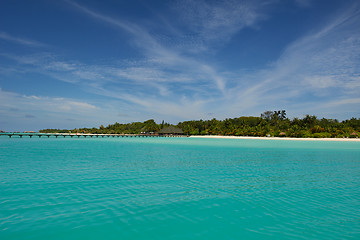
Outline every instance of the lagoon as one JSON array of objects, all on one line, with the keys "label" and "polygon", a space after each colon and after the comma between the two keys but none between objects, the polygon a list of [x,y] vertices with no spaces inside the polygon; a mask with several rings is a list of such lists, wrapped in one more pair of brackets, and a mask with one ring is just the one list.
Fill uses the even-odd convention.
[{"label": "lagoon", "polygon": [[21,138],[0,137],[0,239],[360,239],[360,142],[290,141],[278,141],[243,139],[149,138],[106,138],[102,139],[78,138]]}]

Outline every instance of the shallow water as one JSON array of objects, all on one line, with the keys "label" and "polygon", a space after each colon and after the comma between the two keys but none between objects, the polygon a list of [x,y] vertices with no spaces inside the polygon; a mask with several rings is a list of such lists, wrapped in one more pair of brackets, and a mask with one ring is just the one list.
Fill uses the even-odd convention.
[{"label": "shallow water", "polygon": [[224,139],[156,138],[57,139],[17,138],[0,137],[0,239],[193,239],[360,239],[360,142],[324,142]]}]

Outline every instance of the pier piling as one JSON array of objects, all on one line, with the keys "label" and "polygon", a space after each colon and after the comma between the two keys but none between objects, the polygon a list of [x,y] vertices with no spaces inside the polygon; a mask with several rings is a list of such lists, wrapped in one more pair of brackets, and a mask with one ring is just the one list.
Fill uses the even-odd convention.
[{"label": "pier piling", "polygon": [[27,136],[31,139],[34,135],[40,138],[43,136],[47,136],[45,137],[49,138],[53,136],[57,139],[60,135],[61,136],[65,138],[69,135],[72,139],[76,135],[79,139],[82,135],[84,138],[88,137],[93,138],[95,135],[98,139],[100,135],[102,138],[106,137],[110,138],[111,137],[115,138],[115,137],[119,138],[120,137],[125,138],[123,137],[130,138],[136,138],[161,137],[187,137],[187,136],[167,135],[158,135],[138,134],[90,134],[88,133],[84,134],[76,133],[78,134],[60,133],[17,133],[7,132],[5,133],[0,133],[0,135],[5,135],[10,137],[8,138],[12,138],[14,136],[19,138],[23,138],[23,136]]}]

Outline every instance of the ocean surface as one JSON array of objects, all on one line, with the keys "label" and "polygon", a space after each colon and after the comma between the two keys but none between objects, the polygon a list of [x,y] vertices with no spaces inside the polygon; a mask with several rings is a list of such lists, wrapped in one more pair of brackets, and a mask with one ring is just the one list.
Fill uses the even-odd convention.
[{"label": "ocean surface", "polygon": [[360,239],[360,142],[282,141],[225,139],[167,138],[34,138],[9,138],[3,135],[0,139],[0,239],[34,239],[38,240],[65,239],[175,239],[339,239]]}]

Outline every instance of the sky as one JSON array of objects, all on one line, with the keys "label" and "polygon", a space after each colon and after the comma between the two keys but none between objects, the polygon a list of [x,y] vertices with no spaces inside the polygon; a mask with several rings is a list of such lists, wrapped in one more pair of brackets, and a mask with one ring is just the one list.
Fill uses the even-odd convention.
[{"label": "sky", "polygon": [[141,121],[152,119],[159,123],[163,120],[173,124],[188,120],[233,118],[243,116],[259,116],[263,111],[285,109],[289,118],[301,118],[308,114],[341,120],[360,117],[360,0],[218,0],[214,1],[198,0],[97,0],[0,0],[0,129],[6,131],[36,130],[51,128],[69,129]]}]

